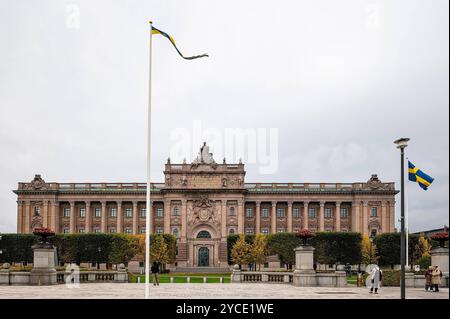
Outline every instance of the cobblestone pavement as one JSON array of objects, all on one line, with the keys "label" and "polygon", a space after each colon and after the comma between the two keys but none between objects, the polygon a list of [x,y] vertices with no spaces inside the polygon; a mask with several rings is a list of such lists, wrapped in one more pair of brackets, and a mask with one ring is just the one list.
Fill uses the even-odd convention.
[{"label": "cobblestone pavement", "polygon": [[[296,287],[289,285],[283,284],[233,283],[235,284],[162,284],[158,287],[150,286],[150,298],[159,298],[206,299],[210,298],[237,299],[248,299],[252,298],[269,299],[395,299],[400,297],[400,291],[398,287],[383,287],[377,295],[369,293],[367,289],[354,287],[338,288],[310,287]],[[110,298],[131,298],[135,299],[144,297],[144,284],[120,283],[81,283],[78,288],[69,288],[64,285],[48,286],[0,286],[0,299],[9,298],[49,298],[53,299],[70,298],[78,299],[85,298],[97,298],[101,299]],[[416,299],[449,299],[449,288],[443,288],[439,293],[427,292],[418,288],[408,288],[406,292],[407,298]]]}]

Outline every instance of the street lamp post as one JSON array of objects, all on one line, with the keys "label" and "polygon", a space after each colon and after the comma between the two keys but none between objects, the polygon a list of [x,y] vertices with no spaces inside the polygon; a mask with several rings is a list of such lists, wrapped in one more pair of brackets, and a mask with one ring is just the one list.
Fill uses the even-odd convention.
[{"label": "street lamp post", "polygon": [[407,138],[400,138],[394,142],[400,150],[401,154],[401,219],[400,217],[401,225],[401,238],[400,236],[401,244],[401,253],[400,258],[401,270],[400,279],[401,299],[405,299],[405,268],[406,246],[405,221],[405,207],[404,184],[404,150],[407,146],[407,142],[411,139]]}]

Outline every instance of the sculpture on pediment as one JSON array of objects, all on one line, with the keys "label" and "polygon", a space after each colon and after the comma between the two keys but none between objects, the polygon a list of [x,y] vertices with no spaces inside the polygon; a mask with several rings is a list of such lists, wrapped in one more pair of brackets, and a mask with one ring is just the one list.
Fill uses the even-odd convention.
[{"label": "sculpture on pediment", "polygon": [[47,189],[47,186],[45,182],[41,177],[41,175],[37,174],[36,174],[33,180],[28,184],[27,183],[25,189],[42,190]]},{"label": "sculpture on pediment", "polygon": [[228,185],[228,180],[225,176],[223,179],[222,177],[222,187],[227,187]]},{"label": "sculpture on pediment", "polygon": [[367,185],[368,188],[373,190],[380,189],[384,189],[385,187],[385,186],[379,179],[377,175],[378,174],[372,174],[370,179],[368,180]]},{"label": "sculpture on pediment", "polygon": [[204,142],[202,147],[201,147],[197,157],[194,159],[193,164],[216,164],[214,159],[213,158],[213,154],[209,152],[209,146]]}]

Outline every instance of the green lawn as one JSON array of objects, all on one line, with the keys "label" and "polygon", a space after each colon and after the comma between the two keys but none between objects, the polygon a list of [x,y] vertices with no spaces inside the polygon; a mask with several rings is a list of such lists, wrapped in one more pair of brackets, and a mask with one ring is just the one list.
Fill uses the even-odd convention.
[{"label": "green lawn", "polygon": [[[230,283],[231,281],[229,273],[209,274],[195,273],[191,274],[187,273],[176,273],[172,274],[159,274],[159,283],[170,283],[170,277],[174,277],[173,282],[176,283],[187,283],[187,277],[190,277],[190,283],[203,283],[204,277],[206,277],[207,283],[220,283],[220,277],[224,278],[223,279],[223,283]],[[129,282],[134,283],[138,283],[138,278],[140,278],[140,284],[145,282],[145,275],[129,275]],[[150,282],[152,283],[153,278],[151,275]]]}]

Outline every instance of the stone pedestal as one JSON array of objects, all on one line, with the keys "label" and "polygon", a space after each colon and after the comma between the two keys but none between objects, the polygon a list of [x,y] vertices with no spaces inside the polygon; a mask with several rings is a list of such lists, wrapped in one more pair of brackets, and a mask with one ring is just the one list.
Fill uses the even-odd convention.
[{"label": "stone pedestal", "polygon": [[52,285],[57,284],[57,273],[55,268],[55,264],[56,248],[49,244],[38,244],[32,247],[34,255],[33,262],[33,267],[30,273],[30,285]]},{"label": "stone pedestal", "polygon": [[441,281],[441,285],[444,286],[448,286],[449,268],[449,249],[445,247],[437,247],[432,250],[430,254],[431,254],[431,265],[434,266],[438,266],[439,268],[442,272],[443,276]]},{"label": "stone pedestal", "polygon": [[293,273],[293,285],[306,287],[311,286],[317,286],[317,282],[316,273],[313,267],[314,262],[313,260],[314,248],[311,246],[300,246],[295,249],[295,269]]}]

